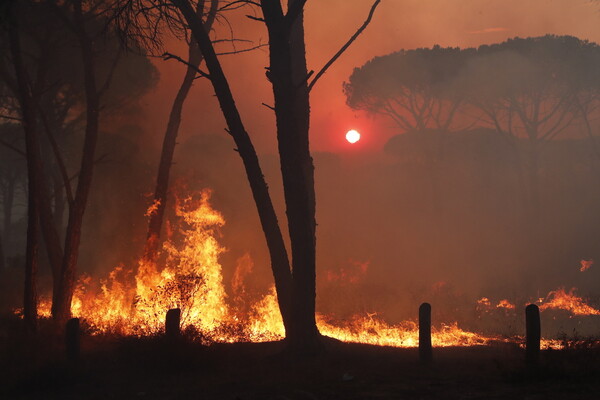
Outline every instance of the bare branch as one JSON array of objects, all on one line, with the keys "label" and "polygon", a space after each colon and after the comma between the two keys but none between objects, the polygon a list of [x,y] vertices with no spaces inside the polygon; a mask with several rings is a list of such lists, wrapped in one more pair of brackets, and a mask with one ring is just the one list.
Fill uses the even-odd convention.
[{"label": "bare branch", "polygon": [[166,60],[174,59],[184,64],[190,68],[194,69],[199,75],[208,79],[211,79],[210,75],[207,73],[203,71],[194,65],[191,64],[180,57],[171,53],[165,52],[162,56],[163,59]]},{"label": "bare branch", "polygon": [[[318,80],[327,70],[348,48],[358,37],[366,28],[370,23],[375,11],[381,0],[375,0],[371,8],[367,18],[363,24],[358,29],[355,33],[342,47],[325,65],[316,75],[315,77],[308,86],[308,91],[310,91]],[[294,4],[304,3],[306,1],[300,1]],[[290,14],[288,11],[288,15]]]},{"label": "bare branch", "polygon": [[22,121],[22,119],[17,117],[7,116],[9,115],[0,114],[0,118],[7,119],[7,120]]},{"label": "bare branch", "polygon": [[2,139],[0,139],[0,144],[1,144],[20,155],[24,157],[26,157],[26,153],[22,150],[5,141]]},{"label": "bare branch", "polygon": [[239,50],[235,50],[230,52],[216,53],[217,56],[230,55],[248,52],[261,48],[268,46],[267,44],[260,44],[250,48]]},{"label": "bare branch", "polygon": [[264,103],[260,103],[264,106],[272,110],[273,111],[275,111],[275,108],[274,107],[267,104],[263,102]]},{"label": "bare branch", "polygon": [[249,0],[237,0],[229,3],[219,9],[218,11],[231,10],[235,10],[235,9],[250,5],[253,5],[260,8],[260,4],[256,2]]},{"label": "bare branch", "polygon": [[263,18],[257,17],[250,15],[246,15],[247,18],[253,20],[261,22],[265,22],[265,20]]}]

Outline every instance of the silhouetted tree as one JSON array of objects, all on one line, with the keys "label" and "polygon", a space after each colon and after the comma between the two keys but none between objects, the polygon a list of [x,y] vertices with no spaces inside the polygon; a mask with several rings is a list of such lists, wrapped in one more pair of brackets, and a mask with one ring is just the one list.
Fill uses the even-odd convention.
[{"label": "silhouetted tree", "polygon": [[376,57],[359,68],[355,68],[348,82],[344,82],[344,92],[347,98],[347,105],[356,110],[363,110],[373,114],[380,114],[391,118],[402,130],[422,132],[428,129],[443,131],[449,130],[454,122],[458,110],[466,96],[457,79],[469,55],[474,54],[474,49],[444,48],[435,45],[432,49],[422,48],[414,50],[403,50],[384,56]]},{"label": "silhouetted tree", "polygon": [[514,138],[525,138],[523,162],[526,173],[525,183],[528,214],[534,227],[539,222],[540,214],[539,161],[540,153],[545,143],[571,127],[580,111],[574,104],[591,88],[589,78],[584,86],[578,83],[578,76],[590,76],[590,71],[597,71],[600,66],[597,60],[595,65],[591,60],[598,57],[598,45],[569,36],[558,36],[548,35],[543,37],[521,39],[517,38],[498,44],[480,47],[465,70],[466,80],[469,85],[469,102],[481,111],[486,121],[514,142]]},{"label": "silhouetted tree", "polygon": [[[144,256],[148,262],[154,261],[159,248],[161,231],[168,199],[169,179],[181,118],[183,106],[198,72],[198,68],[202,60],[202,54],[194,40],[190,39],[186,72],[171,108],[162,147],[154,195],[154,208],[150,214]],[[197,18],[204,19],[205,30],[210,31],[218,10],[218,0],[211,0],[209,8],[205,14],[205,0],[200,0],[196,6]]]},{"label": "silhouetted tree", "polygon": [[14,68],[16,92],[20,109],[20,115],[25,134],[28,175],[28,216],[24,295],[24,318],[27,325],[30,329],[35,330],[37,323],[37,309],[36,276],[38,265],[39,232],[38,189],[41,178],[41,160],[37,132],[34,99],[31,91],[32,87],[28,79],[20,41],[18,15],[16,2],[12,2],[7,10],[10,14],[8,24],[8,39]]}]

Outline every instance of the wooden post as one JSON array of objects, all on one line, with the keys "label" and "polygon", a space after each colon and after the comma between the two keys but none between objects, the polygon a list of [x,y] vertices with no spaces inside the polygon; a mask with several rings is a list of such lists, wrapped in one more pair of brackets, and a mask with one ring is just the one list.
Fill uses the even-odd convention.
[{"label": "wooden post", "polygon": [[80,323],[79,318],[72,318],[67,321],[66,325],[65,334],[65,346],[67,359],[71,361],[75,361],[79,359],[80,351]]},{"label": "wooden post", "polygon": [[181,310],[178,308],[168,310],[166,315],[165,330],[166,337],[170,339],[178,338],[180,335],[180,324]]},{"label": "wooden post", "polygon": [[539,364],[540,352],[541,329],[539,308],[535,304],[531,304],[526,307],[526,361],[528,365],[533,366]]},{"label": "wooden post", "polygon": [[419,308],[419,357],[421,362],[426,363],[430,363],[432,360],[432,353],[431,330],[431,305],[428,303],[423,303]]}]

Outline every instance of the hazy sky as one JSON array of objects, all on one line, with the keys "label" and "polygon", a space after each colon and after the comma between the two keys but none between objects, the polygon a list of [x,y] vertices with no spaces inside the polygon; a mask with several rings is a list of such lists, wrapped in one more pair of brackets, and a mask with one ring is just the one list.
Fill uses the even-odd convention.
[{"label": "hazy sky", "polygon": [[[385,118],[375,120],[363,114],[352,111],[345,104],[342,85],[355,67],[359,67],[372,58],[404,48],[429,47],[433,45],[466,47],[499,42],[512,37],[538,36],[550,33],[559,35],[568,34],[600,43],[600,4],[587,0],[383,0],[370,26],[319,82],[312,92],[312,109],[311,142],[313,150],[341,152],[379,151],[387,139],[397,132]],[[223,62],[247,128],[260,152],[275,152],[273,114],[260,103],[272,103],[271,88],[264,75],[264,67],[268,65],[267,49],[262,49],[249,53],[224,57]],[[308,63],[310,68],[318,71],[363,22],[371,5],[371,0],[312,0],[307,2],[305,19]],[[179,85],[184,68],[177,61],[156,61],[162,77],[158,88],[146,98],[148,132],[158,144],[161,139],[172,99]],[[205,80],[198,80],[191,93],[184,112],[182,135],[222,132],[225,126],[211,88]],[[267,34],[262,23],[246,19],[243,15],[229,17],[236,37],[266,43]],[[346,131],[353,128],[361,131],[364,140],[353,146],[348,145],[343,138]],[[186,50],[179,42],[168,43],[167,50],[185,56]],[[228,32],[227,25],[217,25],[217,32]]]}]

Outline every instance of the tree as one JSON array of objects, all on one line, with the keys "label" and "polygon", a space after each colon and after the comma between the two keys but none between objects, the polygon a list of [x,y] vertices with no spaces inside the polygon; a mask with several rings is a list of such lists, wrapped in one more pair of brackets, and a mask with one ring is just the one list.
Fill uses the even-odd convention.
[{"label": "tree", "polygon": [[355,110],[363,110],[373,114],[380,114],[391,118],[401,130],[423,132],[427,129],[447,132],[455,121],[456,114],[465,99],[465,94],[462,90],[457,79],[473,49],[445,48],[435,45],[432,49],[422,48],[414,50],[403,50],[384,56],[376,57],[359,68],[355,68],[349,79],[343,86],[348,105]]},{"label": "tree", "polygon": [[[590,71],[598,71],[598,45],[569,36],[548,36],[522,39],[518,37],[499,44],[480,47],[464,72],[469,89],[469,103],[482,112],[484,120],[513,142],[515,138],[525,138],[523,162],[526,170],[525,189],[528,214],[531,219],[530,227],[535,228],[540,220],[539,156],[545,143],[571,127],[580,111],[575,105],[591,88],[589,78],[584,85],[577,83],[582,75],[590,77]],[[589,62],[595,58],[597,63]]]},{"label": "tree", "polygon": [[21,117],[25,134],[28,176],[28,216],[24,296],[24,318],[28,328],[35,331],[37,323],[37,300],[35,279],[38,265],[39,232],[38,190],[41,172],[34,102],[31,86],[28,81],[20,43],[18,20],[16,6],[13,2],[9,7],[8,36],[15,73],[16,86],[19,94],[18,99]]},{"label": "tree", "polygon": [[[190,40],[188,48],[188,56],[186,72],[171,108],[163,142],[154,195],[154,207],[149,219],[148,230],[144,254],[144,258],[149,262],[154,262],[159,248],[161,231],[168,198],[169,179],[181,118],[183,106],[186,98],[198,73],[198,68],[202,60],[202,54],[194,40]],[[218,10],[218,0],[211,0],[209,9],[204,17],[205,1],[201,0],[196,7],[197,18],[204,19],[205,30],[210,31]]]}]

